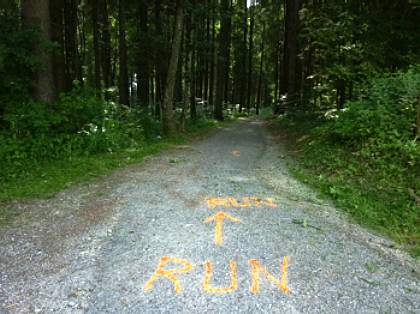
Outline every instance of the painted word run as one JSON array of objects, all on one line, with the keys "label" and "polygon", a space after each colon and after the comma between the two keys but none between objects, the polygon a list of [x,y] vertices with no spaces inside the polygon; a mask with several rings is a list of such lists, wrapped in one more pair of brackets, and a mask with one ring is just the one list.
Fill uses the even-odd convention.
[{"label": "painted word run", "polygon": [[217,206],[223,206],[229,208],[234,207],[239,208],[243,208],[253,206],[261,207],[266,206],[273,207],[277,206],[273,203],[273,198],[267,198],[264,200],[261,199],[256,197],[243,197],[241,202],[234,198],[206,198],[206,201],[209,207],[213,209]]},{"label": "painted word run", "polygon": [[[184,273],[192,270],[195,267],[190,263],[188,261],[169,257],[162,257],[156,271],[150,279],[142,288],[146,291],[151,289],[154,283],[159,277],[163,277],[173,282],[174,290],[178,293],[182,292],[181,280],[175,276],[175,274]],[[251,271],[252,283],[250,291],[255,294],[259,292],[259,284],[260,272],[264,275],[280,288],[284,293],[290,293],[290,290],[287,285],[287,265],[290,259],[289,257],[285,257],[281,265],[281,280],[277,279],[264,268],[260,264],[257,260],[252,259],[249,261],[251,265]],[[206,271],[202,282],[202,286],[205,291],[215,293],[224,293],[231,292],[237,289],[238,283],[236,269],[236,261],[232,260],[230,262],[231,267],[230,276],[230,285],[227,287],[212,287],[211,283],[212,269],[212,264],[209,260],[205,262],[206,267]],[[179,268],[169,269],[165,269],[165,265],[169,262],[181,264]]]}]

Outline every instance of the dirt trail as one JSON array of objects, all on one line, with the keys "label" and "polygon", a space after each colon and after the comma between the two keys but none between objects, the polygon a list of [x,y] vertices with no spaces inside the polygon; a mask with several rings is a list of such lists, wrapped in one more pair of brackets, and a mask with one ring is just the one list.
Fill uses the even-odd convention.
[{"label": "dirt trail", "polygon": [[285,165],[286,151],[275,137],[267,132],[262,121],[243,118],[201,141],[151,157],[143,163],[120,170],[96,183],[61,192],[55,199],[12,204],[26,209],[14,226],[0,230],[0,312],[5,313],[318,313],[420,313],[420,289],[416,269],[418,264],[405,254],[390,248],[388,240],[372,235],[358,226],[349,224],[333,207],[321,205],[314,192],[292,178]]}]

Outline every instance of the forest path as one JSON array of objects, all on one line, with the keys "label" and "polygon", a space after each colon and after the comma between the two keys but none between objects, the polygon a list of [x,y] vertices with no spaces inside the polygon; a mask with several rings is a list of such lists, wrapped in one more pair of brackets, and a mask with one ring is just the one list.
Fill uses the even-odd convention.
[{"label": "forest path", "polygon": [[120,170],[98,182],[60,193],[55,199],[14,204],[25,207],[27,213],[13,226],[0,230],[0,313],[50,312],[71,313],[337,313],[415,313],[420,311],[420,293],[418,276],[411,270],[419,265],[404,254],[391,248],[389,242],[347,222],[334,208],[323,204],[312,191],[293,179],[287,171],[284,158],[287,152],[267,130],[262,120],[240,119],[205,139],[149,158],[145,162]]}]

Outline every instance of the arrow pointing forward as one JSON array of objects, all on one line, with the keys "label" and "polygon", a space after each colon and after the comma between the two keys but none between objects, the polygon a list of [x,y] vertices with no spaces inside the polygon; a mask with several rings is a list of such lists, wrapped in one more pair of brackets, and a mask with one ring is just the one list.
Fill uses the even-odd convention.
[{"label": "arrow pointing forward", "polygon": [[242,221],[238,219],[230,216],[227,214],[223,212],[220,212],[204,220],[205,223],[209,222],[213,220],[217,220],[216,227],[216,233],[215,240],[215,244],[218,245],[222,243],[222,222],[224,218],[227,218],[235,222],[240,222]]}]

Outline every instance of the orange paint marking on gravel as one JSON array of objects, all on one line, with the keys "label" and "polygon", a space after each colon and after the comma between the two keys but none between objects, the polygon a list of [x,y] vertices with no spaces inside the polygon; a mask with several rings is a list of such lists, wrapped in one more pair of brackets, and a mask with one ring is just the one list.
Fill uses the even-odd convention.
[{"label": "orange paint marking on gravel", "polygon": [[229,208],[233,206],[234,207],[248,207],[252,206],[249,200],[251,200],[250,199],[254,201],[257,207],[263,207],[263,205],[271,207],[275,207],[276,206],[273,202],[273,198],[267,198],[264,200],[261,199],[256,197],[242,197],[243,203],[244,204],[240,204],[235,198],[212,198],[208,197],[210,198],[206,198],[209,208],[213,209],[217,206],[223,206]]},{"label": "orange paint marking on gravel", "polygon": [[269,202],[266,202],[261,199],[254,197],[250,198],[255,201],[258,207],[262,207],[262,205],[271,206],[269,207],[273,207],[277,206],[273,203],[273,199],[271,198],[267,198],[265,199]]},{"label": "orange paint marking on gravel", "polygon": [[[156,271],[152,277],[145,285],[143,289],[147,291],[152,287],[154,281],[160,276],[165,277],[169,279],[175,284],[175,290],[178,294],[181,290],[181,285],[179,279],[171,274],[178,273],[182,273],[190,271],[194,266],[188,262],[184,260],[168,257],[162,257],[160,261],[159,265]],[[185,267],[177,269],[164,270],[165,264],[170,261],[178,263],[185,265]]]},{"label": "orange paint marking on gravel", "polygon": [[231,207],[227,199],[221,198],[207,198],[206,200],[208,203],[209,208],[215,208],[215,206],[220,206]]},{"label": "orange paint marking on gravel", "polygon": [[245,204],[239,204],[235,198],[229,198],[229,202],[231,203],[233,207],[249,207],[250,205],[250,203],[248,197],[243,197],[242,199],[244,203]]},{"label": "orange paint marking on gravel", "polygon": [[212,271],[212,265],[210,261],[206,261],[206,268],[207,268],[205,277],[203,283],[203,289],[209,292],[228,292],[236,290],[238,284],[237,280],[236,271],[236,262],[233,260],[230,261],[231,267],[231,273],[230,271],[231,278],[231,282],[229,287],[225,288],[214,288],[210,287],[210,279]]},{"label": "orange paint marking on gravel", "polygon": [[222,222],[224,218],[227,218],[235,222],[240,222],[242,221],[238,219],[230,216],[228,214],[221,212],[218,213],[204,220],[205,223],[209,222],[213,220],[217,220],[216,226],[215,243],[217,245],[221,244],[222,242]]},{"label": "orange paint marking on gravel", "polygon": [[287,265],[291,258],[287,257],[286,256],[283,260],[282,264],[281,277],[281,281],[278,280],[274,277],[265,269],[261,266],[257,260],[251,259],[250,262],[252,266],[252,285],[251,292],[256,293],[258,293],[259,287],[259,273],[260,271],[278,286],[280,287],[280,289],[286,293],[290,293],[290,290],[287,285]]}]

